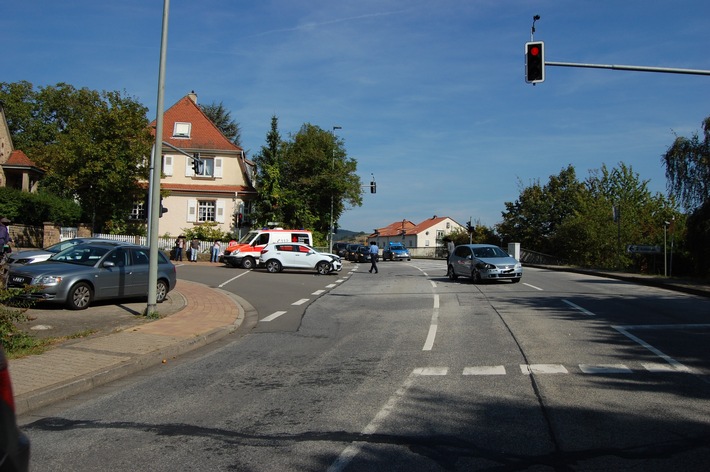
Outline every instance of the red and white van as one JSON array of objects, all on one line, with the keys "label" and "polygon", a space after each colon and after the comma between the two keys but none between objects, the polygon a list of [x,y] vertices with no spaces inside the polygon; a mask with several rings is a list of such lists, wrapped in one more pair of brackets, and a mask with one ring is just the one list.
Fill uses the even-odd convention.
[{"label": "red and white van", "polygon": [[221,261],[230,266],[250,269],[255,268],[262,249],[269,243],[288,242],[293,242],[304,243],[312,246],[313,242],[312,233],[307,230],[273,229],[261,229],[250,231],[237,241],[231,241],[225,250]]}]

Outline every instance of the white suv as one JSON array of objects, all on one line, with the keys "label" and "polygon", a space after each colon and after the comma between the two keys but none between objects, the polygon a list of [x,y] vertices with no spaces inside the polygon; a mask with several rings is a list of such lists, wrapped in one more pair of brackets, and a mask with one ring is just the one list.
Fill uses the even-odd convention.
[{"label": "white suv", "polygon": [[342,268],[342,263],[339,256],[332,254],[319,252],[307,245],[302,243],[284,242],[267,244],[260,254],[260,262],[265,266],[267,271],[271,273],[281,272],[284,268],[303,269],[315,269],[320,275],[326,275],[333,271],[340,271]]}]

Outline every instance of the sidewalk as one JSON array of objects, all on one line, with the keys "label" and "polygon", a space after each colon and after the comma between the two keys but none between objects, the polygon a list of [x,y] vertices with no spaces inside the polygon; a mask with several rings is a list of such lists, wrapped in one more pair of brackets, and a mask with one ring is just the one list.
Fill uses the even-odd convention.
[{"label": "sidewalk", "polygon": [[[17,413],[22,414],[126,376],[150,366],[161,364],[180,354],[198,348],[234,332],[244,320],[247,314],[241,304],[228,292],[179,279],[175,289],[169,295],[179,301],[175,313],[161,319],[129,327],[109,334],[68,341],[42,354],[9,361]],[[103,310],[116,309],[107,304]]]}]

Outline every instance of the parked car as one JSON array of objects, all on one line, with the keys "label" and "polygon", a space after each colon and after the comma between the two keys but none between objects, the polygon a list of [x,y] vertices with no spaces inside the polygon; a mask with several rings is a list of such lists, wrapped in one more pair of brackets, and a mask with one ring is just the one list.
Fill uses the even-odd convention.
[{"label": "parked car", "polygon": [[283,242],[285,243],[273,243],[269,244],[261,251],[260,260],[261,264],[265,266],[266,270],[271,273],[281,272],[284,268],[303,269],[315,269],[320,275],[326,275],[333,271],[340,271],[342,268],[342,263],[340,257],[334,254],[318,252],[313,248],[305,244]]},{"label": "parked car", "polygon": [[55,244],[43,249],[29,249],[11,253],[8,258],[8,263],[12,265],[22,265],[45,261],[55,254],[75,245],[87,243],[87,242],[108,241],[107,239],[95,238],[73,238]]},{"label": "parked car", "polygon": [[369,246],[361,245],[357,249],[357,251],[353,255],[353,262],[366,262],[370,261],[370,250]]},{"label": "parked car", "polygon": [[474,283],[479,283],[485,280],[511,280],[514,284],[521,280],[523,273],[522,264],[517,260],[495,245],[479,244],[467,244],[456,246],[448,261],[447,276],[454,281],[458,276],[470,277]]},{"label": "parked car", "polygon": [[[8,278],[8,288],[20,288],[27,286],[34,289],[25,296],[38,300],[65,303],[68,308],[76,310],[85,309],[94,301],[147,296],[149,272],[149,248],[133,244],[105,241],[75,245],[50,257],[47,261],[21,266],[11,267]],[[157,302],[162,302],[176,284],[176,268],[162,252],[158,252]]]},{"label": "parked car", "polygon": [[347,254],[347,248],[349,243],[343,242],[335,242],[333,245],[333,253],[342,258],[340,259],[346,258]]},{"label": "parked car", "polygon": [[13,391],[6,357],[3,349],[0,344],[0,470],[15,471],[29,471],[30,447],[30,440],[19,428],[16,421]]},{"label": "parked car", "polygon": [[362,244],[356,243],[351,243],[347,245],[345,257],[348,261],[354,261],[356,257],[356,255],[358,248],[363,245]]},{"label": "parked car", "polygon": [[411,261],[411,256],[409,252],[406,248],[402,243],[390,242],[389,245],[384,248],[383,253],[383,260],[388,260],[388,259],[392,261],[397,260],[405,260]]}]

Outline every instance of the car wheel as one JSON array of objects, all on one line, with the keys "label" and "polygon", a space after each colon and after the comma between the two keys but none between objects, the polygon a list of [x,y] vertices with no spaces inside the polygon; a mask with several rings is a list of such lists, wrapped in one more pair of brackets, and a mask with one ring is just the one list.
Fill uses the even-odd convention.
[{"label": "car wheel", "polygon": [[329,262],[325,261],[322,261],[318,263],[316,267],[317,271],[320,275],[325,275],[329,274],[331,270],[331,266]]},{"label": "car wheel", "polygon": [[447,275],[451,281],[455,280],[459,277],[458,276],[454,271],[453,266],[449,265],[447,271]]},{"label": "car wheel", "polygon": [[166,299],[169,289],[168,283],[164,280],[158,280],[157,284],[156,295],[156,299],[157,303],[162,303]]},{"label": "car wheel", "polygon": [[277,260],[273,259],[266,261],[266,270],[270,273],[277,273],[281,271],[282,267],[281,263]]},{"label": "car wheel", "polygon": [[253,269],[255,266],[255,262],[253,258],[249,257],[245,257],[241,262],[241,267],[248,270]]},{"label": "car wheel", "polygon": [[472,282],[475,284],[480,284],[482,281],[482,279],[479,271],[475,269],[474,270],[471,276]]},{"label": "car wheel", "polygon": [[87,308],[92,301],[93,295],[91,287],[86,282],[79,282],[70,289],[68,294],[66,303],[68,308],[74,310],[82,310]]}]

